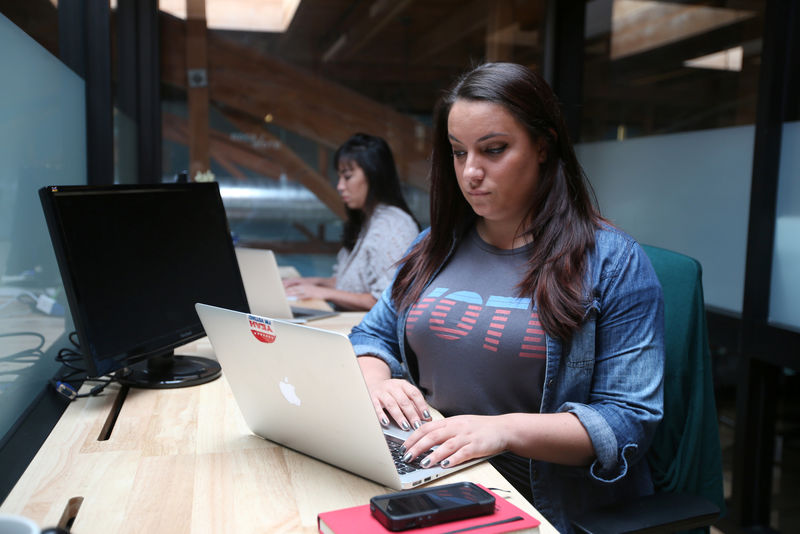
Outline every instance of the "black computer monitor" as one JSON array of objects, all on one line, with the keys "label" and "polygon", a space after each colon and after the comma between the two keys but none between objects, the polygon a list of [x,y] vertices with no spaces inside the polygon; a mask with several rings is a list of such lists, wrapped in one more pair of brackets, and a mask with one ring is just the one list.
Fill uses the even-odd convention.
[{"label": "black computer monitor", "polygon": [[248,305],[217,183],[93,186],[46,186],[38,191],[87,371],[89,377],[113,374],[122,383],[133,386],[155,388],[178,387],[208,382],[221,374],[216,360],[194,356],[174,356],[173,348],[204,336],[204,330],[193,305],[198,302],[246,312]]}]

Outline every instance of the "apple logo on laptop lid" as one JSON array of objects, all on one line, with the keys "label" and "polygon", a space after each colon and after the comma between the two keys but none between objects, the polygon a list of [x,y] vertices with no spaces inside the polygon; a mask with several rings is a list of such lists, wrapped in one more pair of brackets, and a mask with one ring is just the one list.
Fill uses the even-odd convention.
[{"label": "apple logo on laptop lid", "polygon": [[296,392],[295,386],[289,382],[289,378],[285,376],[284,380],[279,383],[279,387],[282,394],[287,401],[291,404],[297,406],[301,406],[301,400]]}]

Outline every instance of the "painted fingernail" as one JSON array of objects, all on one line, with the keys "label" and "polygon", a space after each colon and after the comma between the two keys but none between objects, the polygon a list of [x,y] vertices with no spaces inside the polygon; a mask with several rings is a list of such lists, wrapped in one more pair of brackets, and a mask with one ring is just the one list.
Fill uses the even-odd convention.
[{"label": "painted fingernail", "polygon": [[407,421],[403,421],[401,425],[401,427],[402,429],[407,431],[411,429],[411,428],[408,422]]},{"label": "painted fingernail", "polygon": [[441,467],[445,468],[449,466],[450,462],[449,463],[449,459],[446,459],[441,462],[440,463]]},{"label": "painted fingernail", "polygon": [[409,452],[403,456],[402,459],[402,460],[404,463],[408,463],[412,458],[412,454]]},{"label": "painted fingernail", "polygon": [[422,425],[421,421],[415,421],[414,424],[414,428],[417,429]]},{"label": "painted fingernail", "polygon": [[389,421],[386,417],[382,417],[380,421],[383,426],[387,426],[389,425]]},{"label": "painted fingernail", "polygon": [[402,455],[404,455],[405,454],[407,450],[405,446],[403,445],[401,445],[399,449],[399,453]]},{"label": "painted fingernail", "polygon": [[427,419],[431,418],[430,412],[428,410],[424,410],[423,412],[423,416]]},{"label": "painted fingernail", "polygon": [[428,467],[431,463],[431,462],[430,458],[426,458],[420,462],[420,465],[425,468],[426,467]]}]

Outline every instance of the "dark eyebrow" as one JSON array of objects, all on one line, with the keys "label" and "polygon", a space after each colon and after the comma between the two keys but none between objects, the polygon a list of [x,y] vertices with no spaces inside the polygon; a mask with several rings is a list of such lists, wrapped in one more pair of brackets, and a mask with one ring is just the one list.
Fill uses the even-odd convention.
[{"label": "dark eyebrow", "polygon": [[[501,136],[505,136],[510,135],[502,132],[501,132],[491,132],[483,136],[476,141],[479,142],[495,137]],[[449,139],[458,143],[463,143],[451,134],[447,134]]]}]

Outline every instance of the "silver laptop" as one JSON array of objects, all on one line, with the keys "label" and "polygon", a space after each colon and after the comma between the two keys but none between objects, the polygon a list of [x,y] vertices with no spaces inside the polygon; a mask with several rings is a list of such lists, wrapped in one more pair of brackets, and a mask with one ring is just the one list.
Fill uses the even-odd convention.
[{"label": "silver laptop", "polygon": [[197,303],[196,309],[238,405],[249,428],[257,435],[394,489],[411,488],[473,464],[479,460],[446,469],[436,467],[425,469],[394,461],[389,443],[399,446],[410,433],[396,427],[386,429],[380,425],[348,336],[334,332]]},{"label": "silver laptop", "polygon": [[235,250],[238,263],[251,313],[301,323],[330,316],[337,315],[335,311],[300,307],[291,305],[286,295],[278,265],[273,252],[269,250],[237,247]]}]

